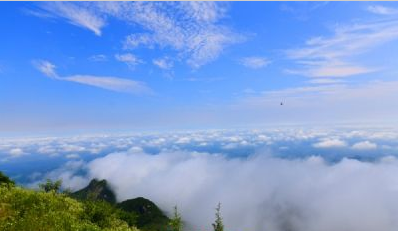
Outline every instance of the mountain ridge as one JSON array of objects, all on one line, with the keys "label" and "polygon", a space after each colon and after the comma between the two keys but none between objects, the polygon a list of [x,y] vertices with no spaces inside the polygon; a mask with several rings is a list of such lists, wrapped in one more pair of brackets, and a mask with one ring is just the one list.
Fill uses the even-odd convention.
[{"label": "mountain ridge", "polygon": [[100,180],[95,178],[90,181],[90,182],[87,186],[81,189],[70,194],[70,196],[74,198],[79,200],[98,201],[104,201],[127,213],[136,215],[137,228],[143,230],[160,231],[165,230],[170,220],[164,213],[155,203],[148,199],[143,197],[139,197],[125,200],[118,203],[116,199],[116,195],[105,179]]}]

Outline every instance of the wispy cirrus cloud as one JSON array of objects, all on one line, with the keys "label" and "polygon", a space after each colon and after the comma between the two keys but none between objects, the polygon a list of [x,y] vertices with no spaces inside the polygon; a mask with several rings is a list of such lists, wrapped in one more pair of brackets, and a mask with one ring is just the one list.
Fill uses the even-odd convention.
[{"label": "wispy cirrus cloud", "polygon": [[345,82],[341,79],[329,78],[314,78],[316,79],[312,79],[308,81],[308,83],[313,84],[336,84],[343,83]]},{"label": "wispy cirrus cloud", "polygon": [[161,49],[166,48],[171,48],[179,56],[186,57],[186,62],[192,67],[197,68],[217,58],[227,46],[242,40],[243,36],[234,32],[227,26],[218,24],[218,20],[224,16],[225,8],[221,5],[217,3],[207,3],[203,2],[197,3],[171,3],[138,2],[134,3],[124,3],[123,5],[118,3],[110,3],[103,5],[103,9],[110,14],[122,19],[140,26],[146,31],[144,33],[132,34],[126,37],[124,44],[125,49],[134,49],[140,46],[149,48],[158,47]]},{"label": "wispy cirrus cloud", "polygon": [[41,72],[47,76],[53,78],[57,78],[58,76],[55,70],[56,68],[56,66],[50,62],[45,60],[35,60],[34,62],[33,60],[33,65]]},{"label": "wispy cirrus cloud", "polygon": [[80,75],[67,76],[65,80],[85,84],[105,89],[120,92],[130,93],[137,94],[147,94],[152,92],[144,83],[127,79],[120,78],[116,77],[102,76]]},{"label": "wispy cirrus cloud", "polygon": [[162,58],[155,59],[153,60],[153,64],[162,69],[167,70],[171,69],[172,68],[174,64],[173,65],[173,61],[166,57]]},{"label": "wispy cirrus cloud", "polygon": [[244,36],[234,32],[228,25],[223,25],[219,20],[226,16],[227,8],[227,4],[215,2],[89,2],[81,2],[77,3],[73,2],[50,2],[39,4],[40,10],[30,10],[30,14],[35,16],[42,17],[42,16],[66,19],[70,23],[93,31],[96,35],[100,36],[102,32],[102,28],[106,25],[107,18],[112,17],[116,18],[128,24],[141,27],[142,32],[131,34],[125,37],[123,47],[126,49],[134,49],[138,47],[168,49],[173,52],[179,58],[183,58],[190,67],[197,68],[217,59],[228,45],[230,45],[244,40]]},{"label": "wispy cirrus cloud", "polygon": [[106,55],[102,54],[96,54],[98,55],[93,55],[89,57],[89,60],[95,62],[103,62],[108,60],[106,59],[108,59]]},{"label": "wispy cirrus cloud", "polygon": [[67,20],[71,24],[90,30],[100,37],[101,33],[101,29],[106,25],[105,17],[97,12],[95,9],[86,3],[82,4],[77,4],[69,2],[46,2],[44,3],[40,3],[39,6],[42,9],[39,11],[35,11],[29,10],[30,14],[41,17],[47,17],[62,18]]},{"label": "wispy cirrus cloud", "polygon": [[83,75],[59,76],[56,72],[56,66],[50,62],[45,60],[38,60],[33,62],[34,66],[41,72],[48,77],[58,80],[74,82],[78,83],[97,87],[108,90],[127,93],[136,94],[151,94],[152,90],[147,87],[145,83],[128,79],[121,78],[110,76],[103,76]]},{"label": "wispy cirrus cloud", "polygon": [[398,39],[398,20],[389,20],[387,21],[381,21],[366,23],[359,23],[335,27],[333,36],[327,37],[315,37],[307,40],[305,45],[301,48],[287,50],[286,54],[288,58],[296,62],[298,68],[290,69],[286,70],[287,73],[304,75],[310,77],[343,77],[374,72],[381,68],[371,67],[359,63],[352,60],[356,57],[388,42]]},{"label": "wispy cirrus cloud", "polygon": [[305,21],[309,19],[312,12],[322,8],[328,4],[328,2],[326,1],[320,2],[316,1],[318,2],[294,2],[284,3],[280,6],[280,10],[284,12],[287,12],[291,14],[296,18],[299,20]]},{"label": "wispy cirrus cloud", "polygon": [[139,64],[143,63],[143,61],[136,56],[130,53],[127,53],[123,54],[117,54],[115,55],[115,59],[126,64],[128,67],[132,69]]},{"label": "wispy cirrus cloud", "polygon": [[227,8],[223,5],[217,2],[211,1],[189,1],[185,2],[181,2],[180,7],[186,12],[187,16],[193,18],[198,21],[207,22],[211,23],[214,22],[218,21],[219,19],[224,17],[227,12]]},{"label": "wispy cirrus cloud", "polygon": [[396,8],[387,7],[382,5],[371,5],[366,8],[367,10],[368,11],[375,14],[386,15],[397,15],[398,13],[398,9]]},{"label": "wispy cirrus cloud", "polygon": [[252,57],[245,57],[240,60],[240,63],[245,66],[249,68],[256,69],[262,68],[268,65],[271,61],[264,57],[254,56]]}]

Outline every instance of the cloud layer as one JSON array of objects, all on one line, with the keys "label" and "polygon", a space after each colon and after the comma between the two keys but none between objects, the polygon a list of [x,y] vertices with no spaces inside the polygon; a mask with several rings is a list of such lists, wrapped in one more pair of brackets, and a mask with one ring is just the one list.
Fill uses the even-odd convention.
[{"label": "cloud layer", "polygon": [[[281,231],[295,230],[300,231],[333,231],[337,230],[368,231],[378,230],[393,231],[398,224],[398,201],[396,197],[398,180],[398,160],[390,156],[375,163],[367,163],[356,160],[346,159],[336,164],[326,164],[321,157],[312,157],[296,160],[273,158],[263,154],[258,154],[245,159],[227,158],[223,156],[192,152],[162,153],[155,155],[147,154],[134,150],[111,154],[88,163],[85,167],[88,172],[88,178],[94,177],[110,180],[119,200],[141,196],[149,197],[162,208],[170,213],[174,205],[178,205],[187,224],[187,230],[211,230],[210,225],[214,218],[214,207],[218,202],[222,202],[222,213],[227,230],[255,230],[264,231],[268,230]],[[79,177],[63,171],[62,173],[69,183],[79,182]]]},{"label": "cloud layer", "polygon": [[[211,230],[211,224],[214,218],[214,208],[218,202],[222,202],[222,213],[227,230],[321,231],[349,230],[353,231],[394,230],[398,223],[398,201],[397,195],[398,171],[398,132],[390,128],[346,128],[339,130],[290,128],[283,129],[255,130],[217,130],[167,133],[153,133],[109,135],[92,135],[68,137],[12,138],[0,140],[0,169],[19,171],[15,174],[25,174],[21,169],[34,163],[37,169],[26,173],[29,177],[28,185],[34,186],[45,178],[62,179],[65,187],[75,190],[84,187],[93,177],[107,179],[116,192],[118,200],[141,196],[151,199],[167,212],[171,212],[174,205],[178,205],[186,222],[186,230]],[[6,159],[2,153],[8,153]],[[53,163],[53,169],[48,168]]]}]

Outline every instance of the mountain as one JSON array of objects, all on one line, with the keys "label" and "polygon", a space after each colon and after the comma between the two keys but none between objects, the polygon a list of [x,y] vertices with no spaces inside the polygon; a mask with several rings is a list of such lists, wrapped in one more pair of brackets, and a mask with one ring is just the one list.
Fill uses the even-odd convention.
[{"label": "mountain", "polygon": [[102,200],[108,202],[116,207],[116,208],[128,213],[129,214],[135,214],[136,223],[135,225],[140,229],[146,231],[162,231],[167,230],[169,221],[169,219],[159,208],[156,204],[146,198],[140,197],[133,199],[129,199],[119,203],[116,203],[116,197],[112,190],[108,185],[106,180],[101,180],[93,179],[89,184],[89,185],[82,189],[71,194],[71,197],[81,200]]},{"label": "mountain", "polygon": [[138,215],[137,218],[137,227],[142,230],[161,231],[167,230],[167,226],[169,222],[169,218],[163,214],[163,212],[151,201],[143,197],[139,197],[134,199],[130,199],[117,204],[116,207],[127,212],[132,212]]},{"label": "mountain", "polygon": [[101,200],[106,201],[112,204],[116,204],[116,196],[108,185],[106,180],[102,180],[92,179],[88,186],[82,189],[71,194],[71,196],[77,199],[84,200]]}]

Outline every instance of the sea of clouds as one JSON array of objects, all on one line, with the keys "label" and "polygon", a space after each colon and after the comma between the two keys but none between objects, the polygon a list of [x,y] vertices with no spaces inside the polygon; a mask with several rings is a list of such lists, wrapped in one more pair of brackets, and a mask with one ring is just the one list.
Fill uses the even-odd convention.
[{"label": "sea of clouds", "polygon": [[290,128],[279,129],[233,131],[223,130],[165,133],[75,136],[71,137],[5,138],[0,140],[0,169],[12,174],[20,183],[33,187],[45,178],[62,179],[65,188],[76,190],[85,186],[92,178],[107,179],[116,193],[119,201],[140,196],[151,199],[168,214],[176,204],[183,216],[186,230],[211,230],[211,224],[214,220],[214,208],[220,202],[226,230],[235,231],[247,230],[268,231],[353,231],[396,230],[398,223],[398,131],[390,128],[370,128],[362,129],[344,128],[335,130]]}]

